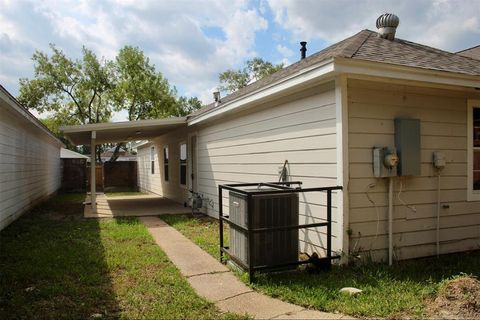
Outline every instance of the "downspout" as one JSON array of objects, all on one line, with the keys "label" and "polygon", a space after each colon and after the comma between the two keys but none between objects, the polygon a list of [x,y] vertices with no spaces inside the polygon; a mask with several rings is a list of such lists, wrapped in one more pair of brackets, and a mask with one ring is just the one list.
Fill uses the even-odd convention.
[{"label": "downspout", "polygon": [[440,170],[438,170],[437,173],[437,198],[436,217],[436,250],[437,258],[440,254]]}]

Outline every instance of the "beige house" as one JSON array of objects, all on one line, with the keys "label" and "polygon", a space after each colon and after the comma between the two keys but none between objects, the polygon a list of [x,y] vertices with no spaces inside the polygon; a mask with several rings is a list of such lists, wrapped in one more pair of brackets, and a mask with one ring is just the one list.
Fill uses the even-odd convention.
[{"label": "beige house", "polygon": [[0,218],[0,231],[37,203],[57,191],[60,187],[61,180],[60,159],[60,150],[63,145],[46,127],[22,106],[8,93],[6,89],[0,86]]},{"label": "beige house", "polygon": [[[480,248],[480,60],[391,37],[380,36],[377,32],[363,30],[355,35],[304,59],[211,104],[186,118],[140,121],[64,128],[65,135],[74,143],[85,144],[101,141],[147,140],[136,146],[138,150],[139,185],[142,190],[158,194],[181,203],[187,202],[190,188],[207,198],[203,210],[212,217],[218,215],[218,185],[228,183],[278,181],[283,164],[288,160],[288,180],[301,180],[304,187],[342,186],[344,190],[335,193],[333,201],[333,249],[347,256],[351,254],[378,259],[404,259],[437,254],[437,248],[441,254]],[[392,175],[396,170],[385,169],[384,161],[374,162],[374,147],[396,147],[395,119],[413,119],[417,125],[417,152],[410,157],[405,150],[398,153],[403,170],[392,177],[375,177],[374,163],[383,167],[383,175]],[[326,218],[326,196],[319,194],[306,194],[300,198],[300,223],[318,222]],[[301,250],[323,252],[326,241],[323,231],[310,229],[301,233]],[[408,160],[416,166],[413,174],[406,171]],[[228,201],[222,201],[227,212]]]}]

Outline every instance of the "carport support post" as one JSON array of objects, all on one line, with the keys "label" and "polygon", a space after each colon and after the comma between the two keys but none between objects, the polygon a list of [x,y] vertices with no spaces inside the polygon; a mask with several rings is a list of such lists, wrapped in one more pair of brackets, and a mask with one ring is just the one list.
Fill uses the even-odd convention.
[{"label": "carport support post", "polygon": [[96,213],[97,212],[96,199],[96,159],[95,161],[96,155],[96,146],[95,142],[96,138],[96,131],[92,131],[91,134],[91,165],[90,163],[91,169],[90,181],[91,197],[91,205],[92,213]]}]

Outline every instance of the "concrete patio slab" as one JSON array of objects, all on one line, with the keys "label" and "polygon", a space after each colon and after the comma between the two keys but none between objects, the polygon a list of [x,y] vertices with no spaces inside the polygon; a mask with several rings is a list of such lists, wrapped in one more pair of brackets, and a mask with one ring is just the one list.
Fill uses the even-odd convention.
[{"label": "concrete patio slab", "polygon": [[211,301],[215,302],[237,296],[248,292],[252,292],[253,290],[247,287],[234,275],[230,271],[225,273],[219,273],[194,276],[190,277],[187,279],[191,286],[196,290],[198,294],[206,298]]},{"label": "concrete patio slab", "polygon": [[[89,218],[107,218],[123,216],[155,216],[163,214],[183,214],[190,213],[191,209],[166,198],[151,194],[127,196],[109,197],[102,193],[97,193],[97,212],[93,213],[91,209],[91,205],[86,204],[84,210],[84,217]],[[85,202],[90,203],[90,197],[88,193]]]},{"label": "concrete patio slab", "polygon": [[270,319],[286,313],[291,313],[303,310],[304,308],[272,298],[256,292],[252,292],[244,294],[232,298],[220,301],[216,303],[217,306],[221,311],[242,314],[246,313],[257,319]]}]

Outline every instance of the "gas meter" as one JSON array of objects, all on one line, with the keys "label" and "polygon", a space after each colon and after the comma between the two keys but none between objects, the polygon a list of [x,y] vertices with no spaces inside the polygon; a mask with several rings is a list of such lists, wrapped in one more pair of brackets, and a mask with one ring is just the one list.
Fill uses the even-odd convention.
[{"label": "gas meter", "polygon": [[443,152],[435,151],[437,152],[433,152],[433,164],[436,169],[440,170],[444,168],[446,164],[446,158],[444,153]]}]

